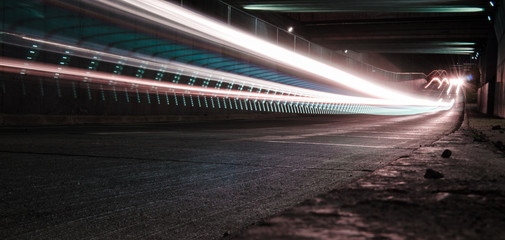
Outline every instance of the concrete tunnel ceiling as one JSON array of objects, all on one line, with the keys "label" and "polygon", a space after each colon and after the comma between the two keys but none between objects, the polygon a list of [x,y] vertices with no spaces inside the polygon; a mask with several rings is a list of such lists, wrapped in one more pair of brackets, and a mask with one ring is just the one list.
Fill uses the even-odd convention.
[{"label": "concrete tunnel ceiling", "polygon": [[[455,64],[459,62],[476,62],[471,58],[484,47],[486,43],[491,30],[497,1],[453,0],[363,0],[344,1],[326,0],[226,0],[226,2],[260,17],[268,19],[275,15],[290,19],[295,27],[295,33],[300,35],[316,43],[334,50],[351,50],[363,53],[377,53],[385,56],[395,62],[401,63],[409,61],[430,67]],[[405,70],[418,70],[408,68]]]}]

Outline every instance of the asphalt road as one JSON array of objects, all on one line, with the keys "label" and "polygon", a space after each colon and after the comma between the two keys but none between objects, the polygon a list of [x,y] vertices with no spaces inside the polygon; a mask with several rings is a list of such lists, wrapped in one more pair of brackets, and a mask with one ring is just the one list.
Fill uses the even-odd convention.
[{"label": "asphalt road", "polygon": [[430,144],[456,127],[461,110],[454,110],[440,113],[411,116],[368,116],[364,115],[324,117],[310,117],[265,121],[229,121],[206,123],[157,124],[126,126],[92,126],[5,128],[0,129],[0,184],[1,190],[0,239],[91,239],[95,238],[216,239],[237,231],[270,215],[275,214],[304,200],[351,182],[426,144]]}]

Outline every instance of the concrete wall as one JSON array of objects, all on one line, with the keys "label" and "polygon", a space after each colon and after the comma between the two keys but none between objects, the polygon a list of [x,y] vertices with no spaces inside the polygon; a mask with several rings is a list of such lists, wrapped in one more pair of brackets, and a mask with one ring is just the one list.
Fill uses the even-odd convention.
[{"label": "concrete wall", "polygon": [[399,67],[386,58],[380,54],[370,53],[366,53],[365,55],[364,53],[363,61],[368,64],[373,65],[377,67],[388,71],[397,72],[401,72],[404,70]]},{"label": "concrete wall", "polygon": [[489,111],[489,108],[488,103],[491,102],[489,98],[489,89],[490,85],[491,84],[487,83],[478,89],[478,107],[479,111],[485,114],[492,114],[492,111]]},{"label": "concrete wall", "polygon": [[479,63],[480,75],[480,80],[478,92],[478,102],[479,110],[483,113],[505,118],[505,0],[502,0],[496,10],[496,15],[494,25],[494,31],[490,32],[486,46]]},{"label": "concrete wall", "polygon": [[427,83],[426,79],[422,78],[423,79],[416,79],[407,81],[403,81],[399,83],[401,85],[400,89],[405,89],[405,91],[409,91],[413,93],[415,93],[419,91],[420,90],[424,89]]},{"label": "concrete wall", "polygon": [[505,118],[505,33],[505,1],[502,0],[497,14],[496,21],[494,26],[496,35],[497,43],[497,53],[496,76],[496,85],[495,96],[494,115]]}]

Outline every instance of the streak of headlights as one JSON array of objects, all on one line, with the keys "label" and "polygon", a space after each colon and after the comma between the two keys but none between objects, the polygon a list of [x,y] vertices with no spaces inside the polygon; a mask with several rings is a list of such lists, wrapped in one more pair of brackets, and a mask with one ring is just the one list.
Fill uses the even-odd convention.
[{"label": "streak of headlights", "polygon": [[137,20],[141,19],[151,23],[156,23],[162,26],[171,28],[221,44],[231,47],[239,51],[261,57],[289,67],[298,69],[326,79],[331,82],[338,83],[355,91],[363,93],[370,96],[395,102],[400,102],[406,105],[412,105],[439,106],[438,102],[418,97],[414,97],[373,83],[326,64],[278,46],[236,29],[232,28],[227,25],[203,16],[183,8],[174,4],[159,0],[125,0],[120,2],[116,1],[108,0],[87,1],[83,1],[105,9],[116,9],[135,16]]},{"label": "streak of headlights", "polygon": [[265,89],[279,94],[271,94],[232,90],[224,90],[156,81],[93,71],[56,65],[28,62],[5,58],[1,58],[0,64],[4,71],[16,72],[21,69],[32,71],[31,75],[45,75],[57,73],[61,75],[59,79],[78,80],[90,83],[99,83],[108,86],[128,85],[148,89],[153,88],[162,88],[178,94],[191,94],[247,99],[252,98],[273,101],[295,102],[329,104],[356,104],[372,106],[419,107],[429,107],[422,111],[428,111],[448,109],[452,103],[438,101],[428,106],[418,103],[412,104],[384,99],[349,96],[302,88],[273,82],[226,72],[155,58],[138,54],[134,57],[127,57],[115,54],[103,52],[52,41],[28,37],[10,33],[4,33],[3,42],[28,48],[37,44],[38,49],[59,53],[71,51],[73,56],[94,59],[99,55],[99,60],[113,63],[122,62],[125,66],[137,67],[142,66],[147,69],[172,73],[178,73],[188,76],[197,74],[209,80],[225,82],[250,87]]},{"label": "streak of headlights", "polygon": [[[169,91],[178,94],[191,94],[203,96],[210,96],[228,98],[246,99],[253,98],[268,101],[275,101],[294,102],[324,104],[356,104],[374,106],[394,106],[401,107],[405,105],[392,102],[388,100],[373,99],[342,96],[332,96],[325,95],[321,96],[313,95],[294,96],[278,95],[262,93],[232,90],[225,90],[165,82],[118,75],[113,74],[82,69],[42,63],[34,62],[27,62],[23,60],[19,60],[0,57],[0,71],[17,73],[23,70],[24,74],[51,78],[56,72],[61,80],[75,80],[100,84],[107,86],[118,86],[134,89],[154,89],[162,91]],[[441,103],[437,106],[432,106],[437,110],[445,110],[453,105]],[[430,110],[435,110],[431,107]],[[425,106],[419,106],[424,108]]]}]

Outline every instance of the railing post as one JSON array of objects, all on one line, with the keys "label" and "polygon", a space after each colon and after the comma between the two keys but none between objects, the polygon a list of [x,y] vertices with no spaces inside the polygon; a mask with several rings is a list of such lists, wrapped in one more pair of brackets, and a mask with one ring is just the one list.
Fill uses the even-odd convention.
[{"label": "railing post", "polygon": [[255,33],[256,37],[258,34],[257,30],[258,24],[258,18],[255,18]]},{"label": "railing post", "polygon": [[292,35],[294,36],[294,44],[293,48],[296,53],[296,38],[297,40],[296,35]]},{"label": "railing post", "polygon": [[228,25],[232,24],[231,23],[231,5],[228,5],[228,9],[227,18]]},{"label": "railing post", "polygon": [[276,36],[277,46],[279,43],[279,29],[280,28],[276,27]]}]

